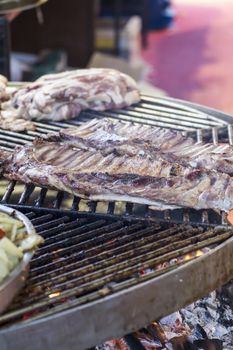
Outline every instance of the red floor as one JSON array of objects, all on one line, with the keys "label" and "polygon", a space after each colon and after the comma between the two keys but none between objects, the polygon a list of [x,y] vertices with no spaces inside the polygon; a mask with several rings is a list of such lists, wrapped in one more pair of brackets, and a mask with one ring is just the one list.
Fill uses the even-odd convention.
[{"label": "red floor", "polygon": [[153,32],[149,34],[149,45],[147,49],[143,51],[143,57],[152,65],[152,72],[150,76],[150,81],[156,86],[163,89],[171,96],[193,101],[226,111],[233,114],[233,0],[174,0],[176,12],[176,21],[171,29],[161,32]]}]

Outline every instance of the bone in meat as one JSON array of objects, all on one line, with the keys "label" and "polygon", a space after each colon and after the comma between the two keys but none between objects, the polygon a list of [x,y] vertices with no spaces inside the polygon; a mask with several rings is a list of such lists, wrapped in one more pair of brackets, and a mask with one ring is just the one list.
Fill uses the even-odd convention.
[{"label": "bone in meat", "polygon": [[101,119],[94,119],[78,127],[69,128],[61,130],[59,137],[63,138],[65,142],[81,147],[81,148],[105,150],[111,150],[116,146],[118,150],[122,149],[129,153],[135,154],[142,150],[146,150],[150,151],[155,150],[165,151],[174,150],[187,147],[195,143],[194,139],[185,136],[180,132],[173,130],[139,124],[134,124],[130,122],[120,121],[115,122],[106,118]]},{"label": "bone in meat", "polygon": [[18,149],[4,162],[3,166],[5,175],[10,179],[20,180],[26,183],[31,183],[68,192],[81,197],[93,200],[121,200],[152,205],[162,203],[200,209],[209,208],[228,211],[233,207],[233,181],[228,175],[201,169],[194,169],[190,167],[183,167],[178,163],[175,175],[170,175],[170,171],[176,163],[159,155],[150,158],[146,155],[140,156],[118,155],[113,152],[105,156],[99,151],[84,150],[63,143],[38,140],[32,145],[27,145]]},{"label": "bone in meat", "polygon": [[82,148],[103,150],[106,153],[111,152],[115,149],[119,153],[135,154],[145,152],[151,155],[158,152],[167,153],[171,153],[175,162],[180,163],[184,166],[191,166],[197,168],[204,168],[233,175],[233,149],[232,145],[226,144],[218,144],[218,145],[207,143],[203,144],[199,143],[195,143],[195,140],[182,134],[182,132],[137,124],[133,124],[129,122],[114,122],[106,118],[99,120],[95,119],[77,128],[69,128],[60,131],[60,135],[64,141]]}]

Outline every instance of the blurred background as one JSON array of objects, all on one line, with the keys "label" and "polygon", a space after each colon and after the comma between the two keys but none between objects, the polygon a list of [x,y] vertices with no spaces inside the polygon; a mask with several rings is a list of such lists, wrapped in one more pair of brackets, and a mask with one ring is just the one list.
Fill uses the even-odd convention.
[{"label": "blurred background", "polygon": [[[233,76],[232,58],[233,44],[233,0],[227,0],[117,0],[47,0],[41,7],[41,0],[21,0],[15,9],[15,1],[9,0],[7,11],[4,7],[7,1],[3,0],[0,6],[2,13],[0,20],[0,72],[10,76],[13,81],[33,81],[42,74],[61,71],[70,68],[99,67],[110,67],[119,69],[129,74],[135,78],[144,93],[155,95],[166,95],[199,103],[222,110],[233,114],[233,100],[232,96]],[[33,8],[25,11],[28,6]]]}]

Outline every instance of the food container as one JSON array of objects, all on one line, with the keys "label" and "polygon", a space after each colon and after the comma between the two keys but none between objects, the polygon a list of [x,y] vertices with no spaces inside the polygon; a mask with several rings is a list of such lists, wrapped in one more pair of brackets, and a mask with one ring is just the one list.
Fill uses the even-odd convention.
[{"label": "food container", "polygon": [[[34,252],[33,251],[24,253],[23,258],[20,263],[0,285],[0,313],[2,313],[9,305],[13,299],[23,286],[26,280],[28,274],[30,261],[32,257]],[[20,220],[24,225],[26,231],[28,235],[35,234],[35,230],[32,224],[28,218],[23,214],[18,211],[8,207],[0,205],[0,213],[4,213],[9,215],[16,219]]]}]

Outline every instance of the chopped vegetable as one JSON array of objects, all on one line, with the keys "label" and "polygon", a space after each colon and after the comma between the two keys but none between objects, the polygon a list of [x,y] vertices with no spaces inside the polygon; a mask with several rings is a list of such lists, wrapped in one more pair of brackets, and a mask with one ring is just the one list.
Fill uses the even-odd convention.
[{"label": "chopped vegetable", "polygon": [[0,283],[9,275],[12,270],[18,266],[23,257],[23,253],[35,249],[39,244],[43,242],[43,238],[35,233],[27,234],[26,230],[24,226],[23,222],[12,217],[7,214],[0,212]]}]

